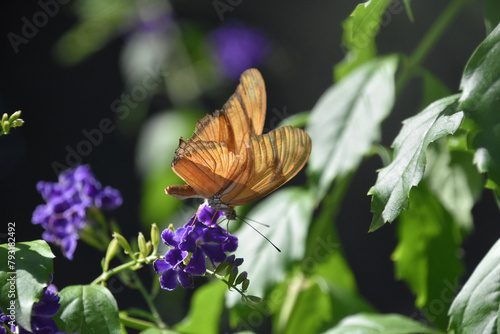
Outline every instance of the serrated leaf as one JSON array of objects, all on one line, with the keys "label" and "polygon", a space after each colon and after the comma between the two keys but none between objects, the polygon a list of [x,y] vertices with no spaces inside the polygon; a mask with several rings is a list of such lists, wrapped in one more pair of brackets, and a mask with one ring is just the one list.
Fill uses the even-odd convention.
[{"label": "serrated leaf", "polygon": [[[292,263],[299,260],[304,256],[307,233],[314,209],[314,202],[311,194],[307,189],[296,187],[287,187],[276,192],[257,205],[247,216],[251,219],[271,226],[259,228],[260,232],[280,248],[281,252],[277,251],[271,244],[245,223],[235,234],[239,240],[239,246],[235,254],[245,260],[239,268],[242,271],[247,271],[251,283],[248,289],[248,294],[262,297],[267,288],[272,287],[275,283],[280,282],[285,278],[287,271]],[[239,294],[230,291],[227,295],[227,304],[232,305],[239,301]]]},{"label": "serrated leaf", "polygon": [[38,302],[49,280],[49,276],[53,271],[53,258],[55,257],[47,243],[43,240],[34,240],[36,241],[22,242],[15,243],[15,258],[12,263],[15,263],[15,276],[12,269],[8,267],[9,262],[7,261],[9,248],[7,243],[0,245],[0,259],[2,259],[0,266],[0,281],[3,284],[0,291],[0,307],[6,314],[10,303],[10,284],[8,279],[14,278],[16,289],[16,309],[15,314],[17,323],[25,329],[31,330],[31,312],[34,303]]},{"label": "serrated leaf", "polygon": [[215,333],[213,334],[219,333],[219,326],[224,305],[224,296],[227,290],[227,286],[217,280],[215,280],[197,289],[191,301],[191,306],[188,315],[179,323],[174,326],[175,330],[184,333]]},{"label": "serrated leaf", "polygon": [[[463,264],[457,256],[461,240],[459,227],[437,199],[430,193],[424,181],[411,191],[410,207],[408,211],[402,212],[399,218],[398,229],[398,244],[393,254],[395,266],[396,277],[405,281],[416,296],[415,305],[421,309],[425,309],[428,320],[445,329],[448,321],[446,315],[442,310],[448,308],[458,288],[459,279],[463,271]],[[434,312],[434,306],[438,301],[442,306],[439,312]]]},{"label": "serrated leaf", "polygon": [[323,333],[326,334],[352,334],[356,333],[369,334],[439,334],[443,332],[430,328],[405,316],[393,314],[358,314],[344,319],[335,327]]},{"label": "serrated leaf", "polygon": [[380,170],[376,183],[369,191],[369,195],[373,195],[371,209],[374,215],[369,231],[374,231],[382,226],[387,222],[392,222],[403,210],[408,208],[410,191],[412,187],[418,185],[424,173],[426,161],[426,149],[430,143],[442,137],[455,132],[461,124],[463,117],[463,112],[455,112],[458,95],[454,95],[434,102],[421,112],[403,122],[403,127],[392,145],[395,149],[394,158],[391,164]]},{"label": "serrated leaf", "polygon": [[342,42],[345,52],[345,56],[344,60],[335,66],[335,81],[338,81],[345,76],[352,70],[375,57],[377,52],[375,42],[375,38],[379,30],[382,18],[387,7],[391,1],[389,0],[369,0],[364,3],[358,4],[355,9],[347,19],[342,23],[343,31]]},{"label": "serrated leaf", "polygon": [[449,329],[454,330],[454,334],[469,333],[498,333],[500,329],[498,325],[500,314],[500,240],[498,240],[481,261],[454,300],[448,313],[450,317]]},{"label": "serrated leaf", "polygon": [[306,131],[311,137],[313,145],[308,165],[308,172],[318,182],[317,201],[321,200],[336,177],[344,175],[356,168],[361,161],[363,156],[369,151],[374,142],[378,141],[380,137],[380,124],[393,107],[395,90],[394,85],[394,74],[396,70],[398,61],[396,55],[373,60],[354,71],[337,84],[328,89],[321,97],[312,110]]},{"label": "serrated leaf", "polygon": [[58,293],[60,298],[60,309],[54,320],[56,321],[59,329],[70,333],[89,334],[97,333],[102,334],[120,334],[121,330],[117,303],[110,291],[105,287],[98,285],[75,285],[66,287]]},{"label": "serrated leaf", "polygon": [[437,145],[432,146],[427,152],[428,160],[428,165],[424,177],[428,182],[429,188],[455,220],[461,227],[464,234],[468,234],[472,230],[473,226],[472,208],[482,193],[484,181],[482,177],[473,164],[473,155],[471,152],[459,150],[451,150],[445,142],[438,141]]},{"label": "serrated leaf", "polygon": [[460,99],[460,103],[459,108],[465,111],[468,117],[474,121],[478,127],[479,131],[474,139],[472,143],[477,152],[481,152],[482,159],[480,169],[488,171],[488,176],[491,181],[490,187],[494,189],[498,197],[500,197],[500,144],[500,113],[498,107],[500,92],[500,62],[498,62],[500,55],[500,25],[497,25],[495,29],[490,33],[474,52],[467,64],[462,77],[461,86],[463,93]]}]

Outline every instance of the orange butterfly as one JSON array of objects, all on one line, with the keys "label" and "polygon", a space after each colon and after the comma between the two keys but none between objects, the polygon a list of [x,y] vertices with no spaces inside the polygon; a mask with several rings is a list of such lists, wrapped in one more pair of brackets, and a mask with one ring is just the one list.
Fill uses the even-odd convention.
[{"label": "orange butterfly", "polygon": [[262,135],[266,110],[266,96],[264,80],[257,69],[249,69],[242,74],[239,84],[235,92],[226,103],[221,110],[217,110],[213,115],[208,114],[197,123],[192,137],[187,140],[181,139],[171,166],[174,172],[188,184],[171,186],[165,189],[166,193],[178,199],[195,198],[205,198],[210,207],[224,212],[231,218],[234,206],[249,203],[265,196],[283,185],[302,169],[309,157],[311,149],[311,140],[308,134],[301,129],[288,126],[283,126]]}]

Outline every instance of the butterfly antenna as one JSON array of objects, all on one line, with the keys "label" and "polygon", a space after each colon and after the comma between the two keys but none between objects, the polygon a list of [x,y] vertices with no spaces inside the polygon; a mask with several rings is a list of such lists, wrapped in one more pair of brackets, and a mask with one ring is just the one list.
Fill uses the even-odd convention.
[{"label": "butterfly antenna", "polygon": [[[256,220],[252,219],[248,217],[245,217],[245,219],[250,221],[252,222],[268,228],[271,226],[267,224],[265,224]],[[239,215],[238,218],[240,218],[243,222],[243,217],[242,219]]]},{"label": "butterfly antenna", "polygon": [[[281,250],[268,238],[264,235],[258,230],[253,226],[250,224],[244,219],[240,217],[241,221],[248,225],[250,227],[260,235],[266,240],[279,252],[281,252]],[[264,223],[263,225],[265,225]]]}]

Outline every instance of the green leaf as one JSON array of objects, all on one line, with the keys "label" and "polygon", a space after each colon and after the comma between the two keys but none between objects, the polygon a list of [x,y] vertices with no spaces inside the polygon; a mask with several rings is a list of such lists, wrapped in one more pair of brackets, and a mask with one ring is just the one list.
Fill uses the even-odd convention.
[{"label": "green leaf", "polygon": [[[15,279],[16,292],[15,307],[16,322],[25,329],[31,331],[31,312],[34,303],[38,302],[49,280],[49,276],[53,271],[53,258],[55,257],[47,243],[42,240],[37,240],[26,242],[17,242],[13,248],[6,244],[0,245],[0,259],[2,259],[0,266],[0,281],[3,284],[0,291],[0,307],[6,313],[12,299],[10,281],[8,279]],[[12,254],[11,249],[15,249],[14,259],[10,260],[14,263],[15,269],[15,274],[13,274],[13,269],[9,267],[8,256]]]},{"label": "green leaf", "polygon": [[[293,262],[299,260],[304,256],[307,231],[312,218],[314,203],[311,193],[307,189],[296,187],[287,187],[276,192],[257,205],[247,216],[251,219],[271,226],[259,228],[260,232],[280,248],[281,252],[277,251],[273,246],[253,229],[246,224],[241,227],[235,234],[239,240],[239,246],[235,256],[245,259],[243,264],[239,267],[240,271],[247,271],[251,282],[247,295],[263,296],[266,289],[271,288],[275,283],[280,282],[286,277],[287,271]],[[228,293],[227,300],[229,305],[233,305],[239,301],[239,293]]]},{"label": "green leaf", "polygon": [[75,3],[73,7],[75,13],[79,18],[79,23],[63,35],[58,42],[55,49],[57,58],[66,65],[73,65],[81,61],[104,46],[124,25],[127,18],[129,18],[134,9],[133,3],[125,1],[110,1],[106,3],[98,1],[83,1]]},{"label": "green leaf", "polygon": [[414,22],[414,18],[410,2],[410,0],[403,0],[408,17],[411,22]]},{"label": "green leaf", "polygon": [[[417,297],[415,304],[420,309],[425,309],[427,318],[441,328],[446,330],[447,320],[446,312],[458,287],[459,278],[463,272],[463,265],[457,256],[461,240],[459,226],[455,224],[451,216],[427,188],[425,182],[421,182],[420,186],[412,189],[409,210],[401,213],[398,226],[398,232],[399,242],[393,254],[396,276],[406,282]],[[439,303],[439,308],[435,307]]]},{"label": "green leaf", "polygon": [[358,314],[344,319],[335,327],[323,333],[326,334],[358,334],[356,333],[369,334],[439,334],[443,332],[430,328],[416,321],[401,315],[391,314]]},{"label": "green leaf", "polygon": [[394,102],[394,75],[397,65],[397,57],[392,56],[376,59],[362,66],[340,82],[327,90],[321,97],[312,110],[306,130],[311,137],[313,144],[311,155],[309,159],[308,172],[318,183],[317,198],[318,202],[324,196],[334,179],[338,176],[342,176],[355,169],[361,161],[363,156],[369,151],[373,143],[380,139],[380,123],[389,114]]},{"label": "green leaf", "polygon": [[375,57],[377,52],[375,41],[375,37],[379,30],[382,18],[387,7],[391,1],[389,0],[371,0],[364,3],[357,5],[355,9],[347,19],[342,23],[343,29],[342,43],[345,51],[345,56],[344,60],[335,66],[335,81],[338,81],[345,76],[352,70]]},{"label": "green leaf", "polygon": [[[481,195],[483,188],[484,181],[482,176],[473,165],[473,156],[472,152],[456,149],[450,150],[449,145],[445,142],[440,140],[427,151],[428,165],[424,176],[428,181],[429,188],[432,192],[460,226],[463,232],[467,234],[472,230],[473,226],[472,208]],[[449,139],[459,139],[453,137]]]},{"label": "green leaf", "polygon": [[[342,319],[347,316],[359,312],[372,312],[373,310],[365,301],[356,294],[334,284],[329,283],[323,280],[319,275],[314,278],[317,282],[308,280],[301,282],[301,286],[289,287],[289,290],[294,288],[303,290],[298,294],[297,299],[293,305],[293,309],[284,324],[283,333],[291,334],[296,333],[317,333],[336,324]],[[286,299],[283,308],[287,307]],[[295,283],[292,281],[291,286]]]},{"label": "green leaf", "polygon": [[475,51],[469,60],[464,71],[461,82],[461,88],[463,93],[460,99],[460,103],[459,108],[465,111],[467,116],[475,122],[479,130],[472,142],[473,146],[476,150],[478,164],[481,171],[487,171],[490,180],[489,187],[495,189],[498,198],[500,195],[500,144],[500,130],[500,113],[498,107],[498,98],[500,95],[500,63],[498,60],[500,56],[500,25],[498,25],[486,38]]},{"label": "green leaf", "polygon": [[499,321],[500,317],[500,240],[498,240],[478,265],[453,302],[449,311],[450,318],[449,329],[454,330],[454,334],[469,333],[500,333]]},{"label": "green leaf", "polygon": [[217,280],[215,280],[197,289],[191,301],[191,304],[189,312],[186,318],[174,326],[175,330],[184,333],[215,333],[213,334],[219,333],[219,327],[223,309],[224,307],[224,297],[228,286]]},{"label": "green leaf", "polygon": [[484,14],[486,30],[487,34],[490,34],[493,30],[500,22],[500,2],[497,0],[486,0],[484,3]]},{"label": "green leaf", "polygon": [[463,117],[463,112],[456,112],[456,102],[459,95],[454,95],[435,102],[418,114],[404,121],[402,129],[392,145],[395,149],[394,158],[391,164],[380,170],[376,183],[369,191],[369,195],[373,195],[371,209],[374,215],[369,231],[374,231],[384,225],[387,221],[391,222],[399,215],[402,210],[407,209],[409,200],[410,189],[419,183],[423,175],[426,162],[426,149],[430,143],[442,137],[455,132],[461,124]]},{"label": "green leaf", "polygon": [[314,220],[308,232],[306,253],[301,262],[301,270],[307,276],[314,276],[318,275],[336,285],[354,293],[357,292],[357,287],[355,277],[344,256],[339,238],[336,230],[335,223],[336,215],[342,204],[341,202],[349,186],[352,175],[338,179],[331,191],[322,201],[322,209],[318,215]]},{"label": "green leaf", "polygon": [[294,127],[302,127],[306,126],[309,120],[311,112],[309,111],[305,111],[290,116],[290,117],[285,118],[282,122],[280,122],[278,126],[286,126],[286,125]]},{"label": "green leaf", "polygon": [[181,333],[176,331],[163,329],[158,328],[150,328],[140,332],[140,334],[179,334]]},{"label": "green leaf", "polygon": [[73,333],[88,334],[98,333],[103,334],[121,334],[119,317],[117,304],[114,297],[108,289],[99,285],[75,285],[66,287],[58,293],[60,297],[60,309],[54,320],[55,320],[60,330]]}]

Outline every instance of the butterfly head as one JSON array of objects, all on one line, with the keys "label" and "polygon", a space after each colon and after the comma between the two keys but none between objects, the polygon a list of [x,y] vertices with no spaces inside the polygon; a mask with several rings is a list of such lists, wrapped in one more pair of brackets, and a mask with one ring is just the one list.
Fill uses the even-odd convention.
[{"label": "butterfly head", "polygon": [[231,206],[227,203],[223,203],[221,200],[221,194],[216,194],[210,198],[206,198],[205,200],[205,204],[214,210],[223,212],[227,219],[230,220],[235,220],[236,218],[236,213],[233,207]]}]

